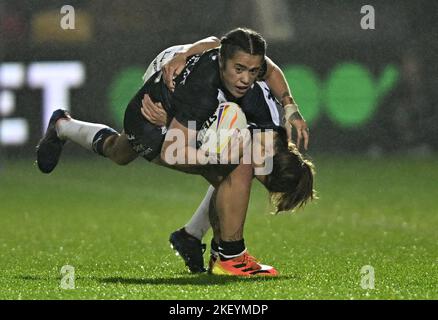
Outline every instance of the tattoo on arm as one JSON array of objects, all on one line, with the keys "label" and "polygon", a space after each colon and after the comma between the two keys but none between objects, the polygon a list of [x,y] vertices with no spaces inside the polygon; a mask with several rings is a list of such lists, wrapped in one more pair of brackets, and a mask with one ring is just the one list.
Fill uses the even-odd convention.
[{"label": "tattoo on arm", "polygon": [[283,106],[284,106],[288,104],[294,104],[294,100],[291,95],[289,91],[285,91],[282,95],[281,98],[281,102]]}]

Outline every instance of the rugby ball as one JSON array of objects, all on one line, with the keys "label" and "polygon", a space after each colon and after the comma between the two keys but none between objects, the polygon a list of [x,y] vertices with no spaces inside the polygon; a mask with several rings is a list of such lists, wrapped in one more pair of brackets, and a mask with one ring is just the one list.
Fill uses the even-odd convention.
[{"label": "rugby ball", "polygon": [[227,147],[232,135],[238,131],[247,128],[247,121],[245,116],[238,104],[231,102],[225,102],[220,104],[216,111],[203,125],[197,136],[197,147],[210,152],[211,153],[221,154],[223,150]]}]

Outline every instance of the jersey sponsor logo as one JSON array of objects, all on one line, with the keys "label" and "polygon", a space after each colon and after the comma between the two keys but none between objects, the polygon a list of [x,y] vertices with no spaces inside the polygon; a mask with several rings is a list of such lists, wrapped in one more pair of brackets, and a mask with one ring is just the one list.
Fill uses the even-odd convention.
[{"label": "jersey sponsor logo", "polygon": [[197,146],[195,147],[199,148],[202,144],[203,139],[204,140],[205,135],[206,135],[208,130],[211,126],[218,118],[217,114],[215,113],[207,119],[205,123],[204,123],[199,131],[197,139]]},{"label": "jersey sponsor logo", "polygon": [[202,131],[211,127],[211,126],[214,122],[215,121],[216,121],[218,117],[215,112],[215,114],[212,115],[203,125],[201,129],[201,131]]}]

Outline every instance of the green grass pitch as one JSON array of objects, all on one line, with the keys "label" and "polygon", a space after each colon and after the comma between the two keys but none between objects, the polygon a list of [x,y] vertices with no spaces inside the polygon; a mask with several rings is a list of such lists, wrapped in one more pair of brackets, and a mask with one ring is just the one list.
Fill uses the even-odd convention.
[{"label": "green grass pitch", "polygon": [[[375,160],[346,157],[315,157],[318,172],[315,183],[321,199],[296,213],[272,216],[266,192],[259,183],[254,182],[245,230],[245,239],[250,252],[264,263],[274,265],[282,275],[274,279],[254,278],[248,279],[189,274],[180,258],[175,256],[168,243],[169,233],[184,224],[203,197],[207,185],[201,178],[172,171],[138,160],[127,167],[119,167],[102,158],[79,160],[65,156],[53,174],[44,176],[33,165],[32,160],[8,161],[1,165],[0,176],[0,299],[438,299],[438,160],[392,158]],[[65,264],[75,267],[75,289],[60,289],[61,269]],[[367,264],[374,268],[374,289],[364,289],[361,285],[364,276],[360,269]],[[212,237],[209,232],[206,242]]]}]

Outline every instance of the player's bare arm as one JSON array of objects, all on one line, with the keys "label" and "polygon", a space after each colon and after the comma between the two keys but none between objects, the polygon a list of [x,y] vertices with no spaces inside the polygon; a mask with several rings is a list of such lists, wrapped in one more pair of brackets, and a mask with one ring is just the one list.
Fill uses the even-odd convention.
[{"label": "player's bare arm", "polygon": [[[201,148],[199,149],[196,148],[196,140],[197,134],[196,130],[186,127],[177,120],[173,118],[169,126],[167,134],[161,150],[160,159],[167,165],[171,165],[177,168],[180,167],[184,169],[190,167],[210,164],[215,162],[222,157],[218,154],[210,154],[205,150]],[[224,152],[228,153],[227,159],[231,163],[238,163],[239,158],[243,153],[242,151],[245,146],[244,143],[250,143],[246,140],[236,132],[237,133],[230,137],[229,148],[226,148]],[[177,163],[173,163],[173,161],[169,161],[169,159],[173,159],[174,154],[184,155],[182,160]],[[239,151],[233,151],[239,149]]]},{"label": "player's bare arm", "polygon": [[188,57],[193,56],[191,55],[199,54],[207,50],[220,46],[220,41],[217,37],[211,36],[204,39],[198,41],[189,46],[176,54],[170,61],[163,65],[162,69],[163,77],[167,87],[172,91],[175,89],[174,79],[181,73],[185,66]]},{"label": "player's bare arm", "polygon": [[284,108],[285,112],[286,128],[288,132],[289,139],[291,139],[291,124],[296,130],[297,134],[296,143],[298,148],[300,148],[303,139],[305,151],[308,149],[309,136],[309,132],[307,124],[300,112],[297,104],[294,99],[288,84],[282,71],[269,57],[266,56],[267,70],[263,78],[267,83],[274,95]]},{"label": "player's bare arm", "polygon": [[[169,165],[176,165],[199,164],[199,161],[207,163],[208,159],[204,153],[194,147],[196,144],[196,131],[188,128],[183,125],[174,118],[169,125],[169,129],[162,147],[160,156],[162,161]],[[175,153],[184,155],[184,158],[181,164],[176,164],[169,161],[170,157],[168,156]],[[177,142],[177,136],[173,134],[176,133],[181,134],[184,139],[184,143],[182,144]]]},{"label": "player's bare arm", "polygon": [[[274,131],[267,131],[254,134],[253,139],[254,148],[261,148],[260,152],[258,149],[254,152],[260,155],[264,158],[273,156],[272,152],[274,149],[273,145],[267,146],[266,143],[268,141],[272,143],[276,134]],[[142,102],[142,113],[146,118],[150,119],[150,117],[146,115],[146,112],[153,113],[157,110],[159,111],[155,114],[160,118],[153,124],[165,123],[167,116],[166,112],[160,103],[155,103],[150,99],[149,95],[145,95]],[[264,167],[264,160],[259,163],[253,163],[254,167]],[[180,128],[181,124],[177,121],[174,123],[177,128]],[[260,181],[264,182],[263,176],[256,176]],[[164,157],[166,151],[164,150],[165,146],[163,146],[162,153],[162,157]],[[194,132],[190,133],[188,131],[187,135],[192,136],[197,133]],[[268,139],[266,138],[266,135],[271,135],[275,136]],[[242,149],[244,147],[243,144],[239,147]],[[240,154],[242,154],[242,150],[239,150]],[[188,148],[185,152],[189,152]],[[169,144],[172,141],[168,141]],[[186,129],[188,128],[182,127]]]},{"label": "player's bare arm", "polygon": [[[285,124],[288,134],[289,139],[292,140],[291,125],[295,128],[297,133],[296,144],[299,149],[303,140],[304,144],[304,148],[308,150],[309,132],[307,124],[302,116],[294,99],[288,84],[282,71],[269,57],[266,57],[267,69],[263,78],[268,84],[274,95],[285,109]],[[163,66],[163,76],[166,84],[170,90],[174,91],[174,78],[184,69],[187,57],[191,55],[201,53],[206,50],[220,46],[220,40],[214,37],[209,37],[195,43],[184,52],[176,55],[169,62]],[[146,118],[150,121],[153,122],[150,118]]]},{"label": "player's bare arm", "polygon": [[168,120],[167,113],[161,103],[162,102],[158,102],[154,103],[148,94],[147,94],[143,96],[141,112],[144,117],[153,124],[159,126],[166,126],[168,122]]}]

